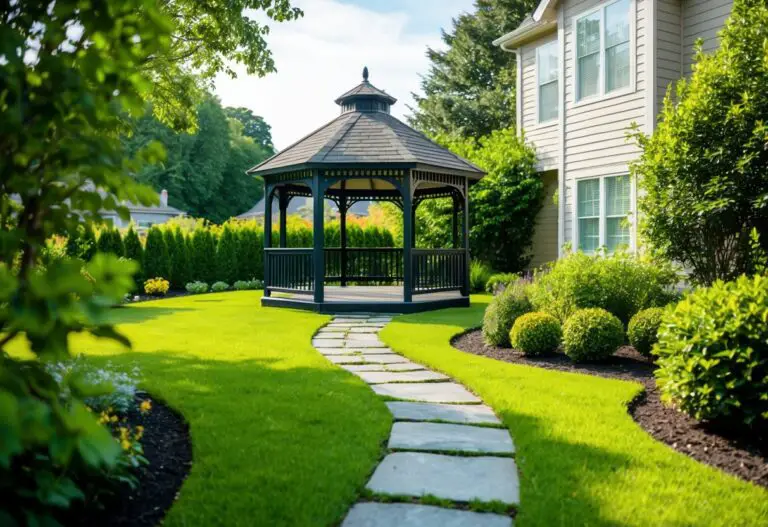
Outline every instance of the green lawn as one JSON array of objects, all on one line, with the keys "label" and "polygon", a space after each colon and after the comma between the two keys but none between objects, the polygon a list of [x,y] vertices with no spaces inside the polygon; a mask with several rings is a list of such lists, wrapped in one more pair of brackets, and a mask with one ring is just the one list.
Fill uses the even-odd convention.
[{"label": "green lawn", "polygon": [[626,411],[626,404],[642,390],[639,384],[510,364],[461,352],[449,346],[450,338],[464,329],[479,326],[488,297],[480,295],[469,309],[456,309],[399,317],[382,331],[382,338],[394,349],[415,360],[454,377],[483,398],[497,413],[509,428],[516,444],[521,476],[521,504],[516,526],[604,525],[725,526],[768,526],[768,492],[695,461],[654,440],[633,421]]},{"label": "green lawn", "polygon": [[85,338],[75,340],[74,347],[101,361],[108,360],[121,365],[139,364],[144,375],[146,389],[181,411],[191,426],[194,459],[191,473],[164,524],[172,526],[331,525],[341,520],[377,463],[392,422],[384,403],[359,379],[328,362],[310,346],[311,335],[329,318],[303,312],[259,307],[260,292],[234,292],[178,298],[139,304],[113,311],[120,328],[133,340],[134,351],[127,351],[109,343]]}]

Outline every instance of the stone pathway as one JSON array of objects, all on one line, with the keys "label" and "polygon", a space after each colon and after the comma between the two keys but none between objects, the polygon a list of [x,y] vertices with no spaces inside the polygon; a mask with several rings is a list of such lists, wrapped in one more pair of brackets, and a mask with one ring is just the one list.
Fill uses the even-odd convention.
[{"label": "stone pathway", "polygon": [[[443,374],[432,371],[395,353],[379,340],[378,333],[392,318],[383,316],[345,315],[336,317],[313,338],[313,344],[327,359],[363,379],[378,394],[389,399],[386,403],[395,420],[388,443],[388,453],[375,470],[366,487],[375,496],[412,497],[416,499],[429,496],[458,504],[500,502],[511,506],[519,503],[519,486],[512,439],[492,410],[476,396]],[[354,504],[341,527],[509,527],[514,523],[509,516],[413,503],[390,503],[367,501]]]}]

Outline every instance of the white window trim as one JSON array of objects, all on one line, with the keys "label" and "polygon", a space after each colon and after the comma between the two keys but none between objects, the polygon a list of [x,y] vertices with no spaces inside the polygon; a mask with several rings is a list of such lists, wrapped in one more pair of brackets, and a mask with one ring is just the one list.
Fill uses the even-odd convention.
[{"label": "white window trim", "polygon": [[[637,68],[636,21],[637,17],[636,0],[630,0],[629,11],[629,27],[630,33],[629,44],[630,66],[630,82],[627,87],[605,93],[605,33],[604,29],[605,19],[605,8],[621,0],[610,0],[580,13],[572,17],[570,26],[571,26],[573,82],[573,105],[576,107],[630,94],[636,92]],[[601,10],[600,36],[598,93],[587,97],[579,97],[578,90],[578,74],[577,23],[582,18]]]},{"label": "white window trim", "polygon": [[[560,97],[557,97],[557,108],[558,112],[555,117],[542,121],[540,109],[540,89],[542,85],[540,81],[539,71],[540,57],[540,50],[545,47],[554,45],[557,56],[558,64],[558,73],[560,69],[560,62],[562,59],[560,55],[560,46],[557,45],[558,40],[556,39],[540,45],[535,50],[535,57],[536,83],[534,98],[535,98],[536,125],[549,126],[558,124],[560,115],[563,110]],[[556,78],[545,84],[557,83],[558,87],[557,93],[559,94],[560,75],[558,74]]]},{"label": "white window trim", "polygon": [[[635,223],[634,218],[634,211],[636,187],[634,183],[634,178],[626,172],[620,172],[607,174],[603,176],[593,176],[578,178],[574,179],[572,194],[573,198],[572,215],[573,234],[572,239],[572,246],[576,251],[580,251],[579,224],[580,217],[578,211],[579,200],[578,195],[578,185],[580,181],[594,180],[599,179],[599,238],[598,249],[602,249],[607,251],[607,221],[608,217],[606,214],[606,190],[605,179],[613,177],[626,176],[630,177],[630,206],[626,216],[629,223],[629,233],[630,241],[627,249],[632,253],[636,252],[636,233],[634,227]],[[611,218],[622,217],[622,216],[612,215]]]}]

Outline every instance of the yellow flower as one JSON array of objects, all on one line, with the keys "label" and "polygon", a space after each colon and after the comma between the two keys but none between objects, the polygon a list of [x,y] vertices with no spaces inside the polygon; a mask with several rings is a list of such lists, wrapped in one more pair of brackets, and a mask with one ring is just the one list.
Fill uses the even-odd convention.
[{"label": "yellow flower", "polygon": [[135,433],[134,438],[136,441],[140,440],[143,436],[144,431],[144,427],[140,425],[137,425]]},{"label": "yellow flower", "polygon": [[142,401],[139,408],[142,414],[143,413],[144,414],[149,412],[150,411],[152,407],[151,402],[150,400],[144,400],[146,401]]},{"label": "yellow flower", "polygon": [[125,450],[127,451],[130,450],[132,445],[130,441],[126,439],[122,439],[124,440],[121,440],[121,447]]}]

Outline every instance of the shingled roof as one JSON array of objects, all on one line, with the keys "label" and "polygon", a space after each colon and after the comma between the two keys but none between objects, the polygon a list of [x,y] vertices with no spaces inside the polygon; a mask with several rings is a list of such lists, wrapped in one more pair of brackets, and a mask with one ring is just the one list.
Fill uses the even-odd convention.
[{"label": "shingled roof", "polygon": [[432,141],[424,135],[389,114],[389,108],[397,99],[369,83],[365,69],[363,82],[334,101],[342,107],[342,115],[248,171],[253,174],[272,173],[301,168],[321,168],[325,165],[339,167],[410,165],[423,168],[441,169],[479,179],[484,174],[483,170]]}]

